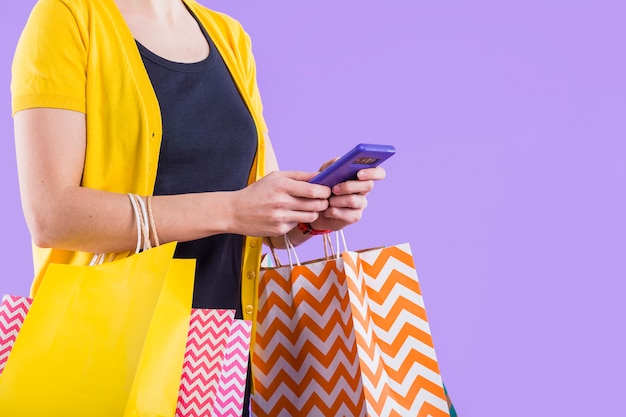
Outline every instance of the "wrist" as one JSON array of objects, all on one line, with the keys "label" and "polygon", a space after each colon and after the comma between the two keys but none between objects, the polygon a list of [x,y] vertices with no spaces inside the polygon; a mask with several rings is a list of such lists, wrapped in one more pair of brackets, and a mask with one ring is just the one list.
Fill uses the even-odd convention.
[{"label": "wrist", "polygon": [[203,221],[205,233],[209,235],[228,233],[235,233],[239,228],[239,224],[237,223],[236,208],[238,206],[237,195],[233,192],[208,192],[200,194],[204,197],[202,204],[197,207],[203,207],[198,211],[201,213],[211,213],[211,215],[201,217]]}]

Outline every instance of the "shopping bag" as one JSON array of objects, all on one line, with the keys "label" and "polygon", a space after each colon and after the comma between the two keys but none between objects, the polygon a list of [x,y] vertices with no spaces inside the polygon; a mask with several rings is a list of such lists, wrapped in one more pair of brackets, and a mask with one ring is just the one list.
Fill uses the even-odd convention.
[{"label": "shopping bag", "polygon": [[341,254],[346,275],[360,362],[360,367],[369,416],[450,416],[424,303],[409,243],[357,252],[347,251]]},{"label": "shopping bag", "polygon": [[258,416],[364,416],[366,411],[357,348],[351,315],[347,286],[340,259],[326,259],[299,265],[262,268],[259,278],[259,301],[253,359],[254,394],[251,399],[253,415]]},{"label": "shopping bag", "polygon": [[[182,364],[184,360],[186,338],[188,334],[191,308],[193,282],[195,274],[195,261],[187,259],[173,259],[166,279],[163,286],[143,348],[142,355],[128,400],[124,417],[151,417],[172,416],[177,403],[177,393],[179,389]],[[180,291],[181,284],[186,288],[184,292]]]},{"label": "shopping bag", "polygon": [[[205,309],[193,309],[189,325],[187,342],[176,413],[177,417],[213,416],[218,417],[237,417],[242,414],[249,357],[251,322],[244,320],[233,320],[234,311],[221,311]],[[33,299],[24,297],[5,295],[0,303],[0,375]],[[158,403],[153,398],[161,392],[158,387],[143,385],[135,395],[131,395],[127,407],[127,415],[147,415],[149,409],[148,405]],[[168,382],[171,378],[162,374],[150,375],[146,370],[135,377],[137,382],[142,375],[146,384]],[[150,357],[155,362],[148,362],[144,346],[144,357],[146,364],[155,363],[159,365],[152,370],[160,368],[165,357]],[[227,326],[223,326],[221,321],[215,316],[226,316]],[[181,372],[177,368],[175,380]],[[134,397],[141,397],[133,402]]]},{"label": "shopping bag", "polygon": [[218,393],[214,409],[214,413],[215,417],[238,417],[242,415],[244,403],[245,390],[248,374],[248,370],[252,322],[245,320],[235,320],[231,328],[227,344],[218,387]]},{"label": "shopping bag", "polygon": [[340,256],[332,256],[316,261],[264,268],[260,273],[258,322],[253,361],[255,390],[252,400],[252,411],[256,416],[321,415],[346,416],[449,416],[432,340],[409,245],[404,245],[357,252],[344,251]]},{"label": "shopping bag", "polygon": [[175,417],[238,417],[242,414],[247,372],[250,341],[251,321],[233,319],[235,310],[194,309],[191,316],[177,408]]},{"label": "shopping bag", "polygon": [[28,311],[32,303],[32,299],[27,297],[14,296],[5,294],[0,302],[0,375],[1,375],[20,329]]},{"label": "shopping bag", "polygon": [[62,417],[83,416],[172,416],[175,412],[189,320],[195,264],[193,260],[173,260],[174,242],[116,261],[95,266],[49,265],[39,290],[25,318],[0,378],[0,415]]},{"label": "shopping bag", "polygon": [[[234,310],[193,309],[190,320],[176,413],[176,417],[237,417],[242,414],[249,357],[251,321],[234,319]],[[174,377],[164,375],[161,364],[168,360],[166,356],[147,355],[147,346],[144,346],[143,358],[147,366],[142,373],[138,371],[135,379],[137,392],[129,396],[126,415],[158,415],[158,411],[150,410],[149,406],[159,402],[153,398],[160,394],[159,383],[175,381],[182,372],[176,368]],[[5,295],[0,303],[0,375],[33,299],[31,298]],[[156,369],[162,369],[159,375],[148,371]],[[168,344],[168,339],[164,338],[159,342]],[[161,352],[171,352],[171,349],[164,348]],[[167,316],[158,319],[168,320]],[[145,382],[142,386],[138,381]],[[168,306],[162,302],[162,307]]]}]

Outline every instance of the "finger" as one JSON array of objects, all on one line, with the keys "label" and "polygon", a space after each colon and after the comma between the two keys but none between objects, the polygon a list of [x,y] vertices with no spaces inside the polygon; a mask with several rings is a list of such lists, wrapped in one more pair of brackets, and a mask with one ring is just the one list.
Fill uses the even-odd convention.
[{"label": "finger", "polygon": [[360,170],[357,174],[358,180],[383,180],[386,176],[386,171],[381,167],[376,167],[374,168],[369,168]]},{"label": "finger", "polygon": [[290,208],[293,211],[309,212],[318,213],[323,211],[327,209],[330,204],[328,198],[320,199],[315,199],[294,197],[293,202]]},{"label": "finger", "polygon": [[294,171],[281,171],[277,174],[296,181],[308,181],[316,175],[319,173],[315,172],[295,171]]},{"label": "finger", "polygon": [[318,219],[321,214],[317,212],[299,211],[292,211],[289,215],[288,221],[285,223],[289,223],[292,227],[288,229],[290,230],[294,227],[299,223],[312,223]]},{"label": "finger", "polygon": [[365,195],[369,193],[374,187],[374,181],[348,181],[341,183],[337,185],[332,188],[332,193],[335,195],[341,195],[358,194]]},{"label": "finger", "polygon": [[327,219],[337,221],[346,224],[351,224],[355,223],[361,219],[363,212],[363,210],[339,207],[329,207],[328,209],[321,213],[321,216]]},{"label": "finger", "polygon": [[309,199],[325,200],[329,198],[331,194],[331,190],[328,186],[316,184],[311,184],[307,182],[301,181],[293,181],[290,185],[289,192],[292,196],[300,198]]},{"label": "finger", "polygon": [[368,203],[367,199],[365,196],[357,194],[347,194],[349,195],[333,196],[328,200],[329,204],[329,209],[334,208],[356,210],[363,210],[367,207]]},{"label": "finger", "polygon": [[331,193],[330,188],[324,185],[314,184],[306,182],[317,173],[313,173],[298,171],[284,171],[276,174],[287,180],[281,183],[283,188],[289,195],[296,197],[314,199],[327,199]]},{"label": "finger", "polygon": [[293,224],[293,228],[299,223],[312,223],[316,221],[324,211],[322,212],[296,211],[290,211],[286,218],[289,219],[285,222]]},{"label": "finger", "polygon": [[333,163],[339,159],[339,157],[336,157],[326,162],[320,167],[320,171],[322,171],[332,164]]}]

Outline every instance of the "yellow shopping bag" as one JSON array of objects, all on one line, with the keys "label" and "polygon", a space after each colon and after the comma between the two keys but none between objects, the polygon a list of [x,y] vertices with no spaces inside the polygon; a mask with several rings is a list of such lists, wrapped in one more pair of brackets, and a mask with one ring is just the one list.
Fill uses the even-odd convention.
[{"label": "yellow shopping bag", "polygon": [[49,266],[40,288],[22,326],[0,379],[0,416],[61,417],[173,416],[175,411],[191,307],[195,261],[172,259],[176,244],[169,243],[117,261],[89,267],[53,264]]}]

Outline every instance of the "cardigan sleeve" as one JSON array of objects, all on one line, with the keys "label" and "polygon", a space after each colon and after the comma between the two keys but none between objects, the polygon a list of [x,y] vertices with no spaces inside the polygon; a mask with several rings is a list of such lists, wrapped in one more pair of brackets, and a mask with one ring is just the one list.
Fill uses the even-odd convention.
[{"label": "cardigan sleeve", "polygon": [[86,68],[88,48],[88,38],[83,35],[87,30],[77,17],[73,4],[64,0],[40,0],[34,7],[24,28],[17,45],[13,61],[11,87],[13,114],[21,110],[37,107],[57,108],[85,112],[86,108],[85,86],[86,82]]}]

